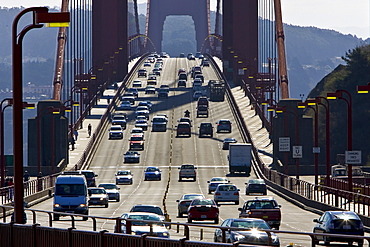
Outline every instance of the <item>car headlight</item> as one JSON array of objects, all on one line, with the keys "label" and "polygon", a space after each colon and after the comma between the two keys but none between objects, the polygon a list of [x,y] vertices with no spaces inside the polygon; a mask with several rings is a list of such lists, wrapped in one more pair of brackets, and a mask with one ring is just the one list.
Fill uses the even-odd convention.
[{"label": "car headlight", "polygon": [[60,206],[60,204],[54,204],[54,208],[59,208]]},{"label": "car headlight", "polygon": [[245,238],[245,236],[241,234],[234,234],[234,239],[237,241],[239,241]]},{"label": "car headlight", "polygon": [[164,233],[163,231],[162,236],[169,236],[169,233],[165,232]]},{"label": "car headlight", "polygon": [[86,204],[80,204],[79,207],[84,208],[82,207],[86,207]]},{"label": "car headlight", "polygon": [[279,241],[278,236],[274,235],[271,235],[272,242],[274,243],[278,243]]},{"label": "car headlight", "polygon": [[105,200],[105,198],[103,197],[101,197],[100,200],[101,201]]}]

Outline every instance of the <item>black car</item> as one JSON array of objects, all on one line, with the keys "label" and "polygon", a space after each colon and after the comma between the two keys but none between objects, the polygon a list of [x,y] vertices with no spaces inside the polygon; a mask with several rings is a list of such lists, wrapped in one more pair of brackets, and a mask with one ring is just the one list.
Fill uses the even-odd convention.
[{"label": "black car", "polygon": [[207,135],[211,137],[212,139],[213,135],[213,128],[212,123],[201,123],[199,129],[199,137],[204,137],[202,136]]},{"label": "black car", "polygon": [[263,195],[267,195],[267,190],[265,182],[263,179],[251,179],[247,182],[249,183],[245,183],[246,185],[246,190],[245,194],[248,195],[251,193],[262,193]]},{"label": "black car", "polygon": [[178,85],[176,86],[181,87],[186,87],[186,80],[179,80],[178,83]]},{"label": "black car", "polygon": [[229,148],[229,144],[231,143],[235,143],[238,141],[234,138],[225,138],[223,141],[223,145],[222,149],[224,150],[228,150]]},{"label": "black car", "polygon": [[315,219],[312,221],[317,223],[313,229],[313,233],[324,233],[344,235],[347,237],[336,237],[320,236],[316,236],[315,239],[316,244],[318,244],[320,240],[324,241],[324,245],[328,245],[332,242],[348,242],[351,247],[353,242],[358,242],[358,246],[363,246],[363,240],[358,239],[354,239],[349,236],[353,235],[357,235],[364,236],[364,227],[362,222],[358,215],[354,212],[350,211],[326,211],[319,219]]}]

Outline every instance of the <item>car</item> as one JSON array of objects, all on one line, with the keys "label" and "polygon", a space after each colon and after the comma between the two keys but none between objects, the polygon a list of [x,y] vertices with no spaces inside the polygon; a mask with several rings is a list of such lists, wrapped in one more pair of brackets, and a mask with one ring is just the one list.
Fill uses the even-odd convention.
[{"label": "car", "polygon": [[140,154],[138,152],[134,151],[127,151],[124,155],[124,163],[139,163],[140,161]]},{"label": "car", "polygon": [[178,70],[178,76],[182,73],[186,73],[186,69],[185,68],[181,68],[179,69]]},{"label": "car", "polygon": [[206,182],[209,183],[208,188],[208,193],[210,194],[215,191],[219,184],[227,184],[231,182],[225,177],[214,177],[209,181]]},{"label": "car", "polygon": [[162,84],[160,87],[160,89],[166,90],[168,93],[170,91],[170,87],[168,85]]},{"label": "car", "polygon": [[203,59],[201,63],[201,66],[205,67],[209,67],[210,65],[209,61],[204,59]]},{"label": "car", "polygon": [[137,204],[139,205],[134,205],[130,210],[130,212],[144,212],[157,214],[161,220],[162,221],[166,221],[166,218],[167,214],[164,214],[161,208],[162,207],[160,207],[156,205],[151,205]]},{"label": "car", "polygon": [[[121,232],[126,234],[126,219],[131,219],[137,221],[131,221],[131,235],[141,235],[154,236],[160,238],[169,238],[170,235],[165,225],[159,216],[159,215],[153,213],[139,212],[132,212],[128,213],[125,213],[120,216],[123,220],[121,224]],[[143,220],[152,221],[158,221],[158,223],[152,224],[142,222]],[[116,225],[113,229],[117,229]]]},{"label": "car", "polygon": [[148,101],[142,101],[138,103],[138,106],[147,106],[150,112],[152,108],[152,103],[151,102],[147,100]]},{"label": "car", "polygon": [[160,62],[156,62],[154,66],[154,68],[157,68],[160,72],[162,69],[162,63]]},{"label": "car", "polygon": [[203,96],[203,92],[201,91],[195,91],[193,95],[193,99],[194,101]]},{"label": "car", "polygon": [[130,170],[119,170],[115,175],[116,185],[123,184],[133,184],[133,175]]},{"label": "car", "polygon": [[161,74],[161,72],[159,68],[155,68],[151,71],[154,72],[152,73],[158,76],[162,75]]},{"label": "car", "polygon": [[188,59],[191,60],[195,60],[195,56],[191,53],[190,52],[187,56]]},{"label": "car", "polygon": [[178,87],[186,87],[186,80],[178,80],[177,88]]},{"label": "car", "polygon": [[148,106],[146,105],[138,105],[136,108],[136,112],[141,111],[145,111],[143,110],[147,111],[150,111]]},{"label": "car", "polygon": [[112,125],[119,125],[123,127],[123,129],[126,129],[127,123],[126,119],[126,115],[116,114],[112,116],[112,120],[111,121]]},{"label": "car", "polygon": [[195,79],[194,77],[193,84],[195,83],[199,83],[198,84],[202,85],[203,81],[204,83],[203,75],[201,74],[197,74],[196,77]]},{"label": "car", "polygon": [[92,170],[68,170],[70,171],[66,171],[62,172],[62,175],[84,175],[88,187],[96,187],[96,177],[98,177],[98,175]]},{"label": "car", "polygon": [[183,164],[178,168],[179,170],[179,180],[180,182],[183,181],[184,178],[191,179],[195,182],[196,180],[196,169],[198,168],[193,165],[195,164]]},{"label": "car", "polygon": [[239,193],[240,189],[237,188],[236,185],[232,184],[219,184],[216,189],[214,193],[214,202],[215,200],[216,204],[219,204],[219,202],[233,202],[236,204],[234,205],[239,205]]},{"label": "car", "polygon": [[200,54],[198,58],[201,60],[205,58],[204,55]]},{"label": "car", "polygon": [[132,86],[137,88],[138,87],[142,87],[142,81],[138,80],[134,80],[132,84]]},{"label": "car", "polygon": [[251,179],[247,182],[249,183],[245,183],[246,185],[246,190],[245,194],[248,195],[249,195],[252,193],[262,193],[263,195],[267,195],[267,188],[264,180],[262,179]]},{"label": "car", "polygon": [[147,70],[145,69],[139,69],[138,72],[138,77],[146,77],[147,75]]},{"label": "car", "polygon": [[94,205],[101,205],[105,207],[106,208],[108,208],[109,204],[108,205],[109,197],[105,189],[104,188],[94,187],[90,187],[88,188],[89,200],[89,206]]},{"label": "car", "polygon": [[201,198],[203,199],[205,198],[203,194],[192,193],[189,193],[182,195],[180,199],[175,201],[178,202],[178,217],[183,217],[183,214],[187,214],[187,211],[189,206],[193,199]]},{"label": "car", "polygon": [[131,93],[126,93],[121,97],[121,101],[126,101],[130,102],[131,105],[134,105],[135,103],[135,99],[136,99],[134,95]]},{"label": "car", "polygon": [[187,218],[188,223],[192,223],[192,221],[196,221],[213,220],[215,224],[219,224],[219,209],[216,203],[213,199],[199,198],[195,198],[197,199],[193,199],[188,208],[188,220]]},{"label": "car", "polygon": [[168,96],[169,92],[165,89],[161,88],[158,90],[158,98],[168,98]]},{"label": "car", "polygon": [[151,75],[148,77],[147,84],[148,85],[156,85],[157,83],[157,79],[155,75]]},{"label": "car", "polygon": [[151,66],[151,62],[149,61],[144,62],[144,65],[142,66],[146,67],[150,67]]},{"label": "car", "polygon": [[203,105],[209,107],[209,101],[207,97],[205,96],[203,96],[199,98],[198,97],[197,106]]},{"label": "car", "polygon": [[151,167],[147,167],[144,172],[144,179],[145,181],[150,180],[156,180],[160,181],[161,179],[161,170],[157,167],[149,166]]},{"label": "car", "polygon": [[191,125],[187,122],[179,122],[177,126],[175,127],[177,127],[176,132],[176,136],[178,137],[184,135],[189,136],[187,137],[191,137]]},{"label": "car", "polygon": [[185,54],[184,53],[180,53],[179,58],[184,58],[185,56]]},{"label": "car", "polygon": [[[133,150],[139,149],[140,150],[144,150],[144,136],[143,134],[135,133],[136,134],[132,134],[129,140],[129,145],[130,151]],[[136,120],[139,121],[147,121],[145,120]]]},{"label": "car", "polygon": [[[149,117],[149,112],[150,114],[149,110],[138,110],[140,111],[135,111],[135,115],[136,117],[139,116],[145,116],[148,121]],[[137,127],[142,127],[140,126],[134,126]],[[147,129],[142,128],[145,130]]]},{"label": "car", "polygon": [[156,117],[157,116],[165,117],[167,120],[168,122],[168,118],[167,114],[163,113],[157,113]]},{"label": "car", "polygon": [[150,85],[146,87],[145,90],[145,94],[155,94],[156,92],[156,88],[154,86]]},{"label": "car", "polygon": [[233,143],[237,143],[237,140],[234,138],[225,138],[223,141],[222,149],[225,150],[229,150],[229,144]]},{"label": "car", "polygon": [[116,200],[118,203],[120,200],[120,191],[119,193],[120,188],[114,183],[102,183],[97,187],[103,187],[106,191],[109,197],[109,200]]},{"label": "car", "polygon": [[129,88],[127,91],[127,93],[132,93],[135,98],[139,97],[138,96],[138,92],[137,88]]},{"label": "car", "polygon": [[110,127],[109,134],[109,139],[123,139],[123,130],[122,126],[118,125],[113,125]]},{"label": "car", "polygon": [[316,223],[313,229],[313,233],[325,233],[342,235],[347,237],[344,237],[315,236],[315,244],[319,244],[319,241],[324,241],[324,245],[330,245],[330,242],[348,242],[349,245],[352,246],[353,242],[357,242],[359,246],[363,246],[363,239],[355,239],[351,238],[351,235],[357,235],[364,236],[364,226],[359,216],[355,212],[351,211],[327,211],[319,218],[312,221]]},{"label": "car", "polygon": [[139,127],[143,129],[145,132],[148,128],[148,124],[147,120],[141,119],[137,120],[135,122],[135,127]]},{"label": "car", "polygon": [[[264,230],[271,230],[270,226],[262,219],[254,218],[242,218],[244,219],[236,218],[225,219],[221,224],[221,227],[225,227],[227,228],[231,227],[240,228],[246,228],[245,230],[237,229],[231,229],[225,231],[226,242],[231,243],[237,242],[241,244],[250,244],[254,246],[258,245],[259,246],[264,245],[275,246],[280,246],[280,242],[278,237],[275,233],[271,233],[271,245],[269,243],[269,236]],[[214,242],[222,242],[223,229],[222,231],[221,228],[216,228],[214,235]]]},{"label": "car", "polygon": [[200,138],[206,135],[211,137],[212,139],[213,135],[213,128],[212,123],[201,123],[199,127],[199,136]]},{"label": "car", "polygon": [[192,124],[192,120],[188,117],[182,117],[177,121],[180,122],[185,122],[189,123],[192,128],[191,122]]},{"label": "car", "polygon": [[164,133],[167,129],[167,123],[168,121],[166,117],[162,116],[154,116],[152,119],[152,130],[153,132],[158,131],[164,131]]},{"label": "car", "polygon": [[117,110],[131,110],[131,103],[128,101],[122,101],[118,107],[117,106]]},{"label": "car", "polygon": [[187,74],[185,73],[181,73],[178,75],[178,79],[180,80],[184,80],[187,81]]},{"label": "car", "polygon": [[200,52],[196,52],[195,57],[198,58],[202,55],[201,54]]},{"label": "car", "polygon": [[231,127],[231,121],[228,119],[221,119],[216,122],[217,128],[217,133],[219,133],[219,132],[223,131],[231,133],[232,128]]},{"label": "car", "polygon": [[154,55],[150,55],[149,57],[148,55],[148,62],[153,63],[155,62],[155,58]]},{"label": "car", "polygon": [[[147,117],[144,115],[137,115],[135,118],[135,120],[147,120]],[[139,128],[143,130],[141,127],[136,127],[134,128]]]},{"label": "car", "polygon": [[139,133],[144,134],[144,132],[142,128],[140,127],[134,127],[133,129],[132,127],[131,134]]}]

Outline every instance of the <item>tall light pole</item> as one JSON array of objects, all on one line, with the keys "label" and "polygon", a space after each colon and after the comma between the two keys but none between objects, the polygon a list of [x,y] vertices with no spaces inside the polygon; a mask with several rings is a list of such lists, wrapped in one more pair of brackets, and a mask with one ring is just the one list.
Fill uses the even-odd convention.
[{"label": "tall light pole", "polygon": [[[350,93],[348,91],[344,90],[336,90],[336,92],[334,93],[327,93],[327,99],[336,99],[338,98],[344,100],[347,104],[347,117],[348,121],[347,128],[347,151],[352,151],[352,97]],[[353,186],[352,181],[352,164],[348,164],[348,191],[352,191]],[[348,96],[348,99],[342,96],[345,94]]]},{"label": "tall light pole", "polygon": [[[22,82],[22,42],[24,37],[27,32],[35,28],[39,28],[43,27],[43,23],[50,23],[51,26],[56,23],[68,23],[70,20],[70,16],[68,12],[60,13],[48,13],[48,7],[33,7],[22,10],[14,19],[12,27],[12,68],[13,106],[13,144],[14,166],[14,203],[15,223],[23,223],[23,216],[24,212],[23,199],[24,194],[23,187],[23,107],[23,103],[22,99],[23,95]],[[33,23],[24,27],[20,33],[17,33],[18,23],[22,16],[31,12],[33,13]]]}]

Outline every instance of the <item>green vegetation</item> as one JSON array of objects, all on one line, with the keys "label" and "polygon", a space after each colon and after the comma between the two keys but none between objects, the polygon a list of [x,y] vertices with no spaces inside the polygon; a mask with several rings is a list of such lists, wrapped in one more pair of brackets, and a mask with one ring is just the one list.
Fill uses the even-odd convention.
[{"label": "green vegetation", "polygon": [[[355,48],[346,52],[343,58],[347,65],[339,65],[336,69],[321,80],[308,96],[308,98],[313,98],[319,96],[326,97],[327,92],[334,92],[337,90],[346,90],[351,94],[352,98],[353,150],[362,150],[362,163],[370,166],[370,146],[368,142],[370,138],[370,105],[369,94],[358,94],[356,90],[358,85],[366,85],[370,80],[370,75],[369,71],[370,65],[370,45]],[[336,154],[343,154],[347,148],[347,130],[348,122],[347,105],[344,100],[336,99],[338,100],[329,100],[330,104],[331,152],[331,163],[336,163]],[[321,105],[319,108],[319,138],[321,147],[325,147],[325,110]],[[324,150],[321,151],[321,160],[323,161]],[[313,115],[312,111],[308,110],[306,114]],[[347,99],[349,99],[346,94],[342,95]]]}]

